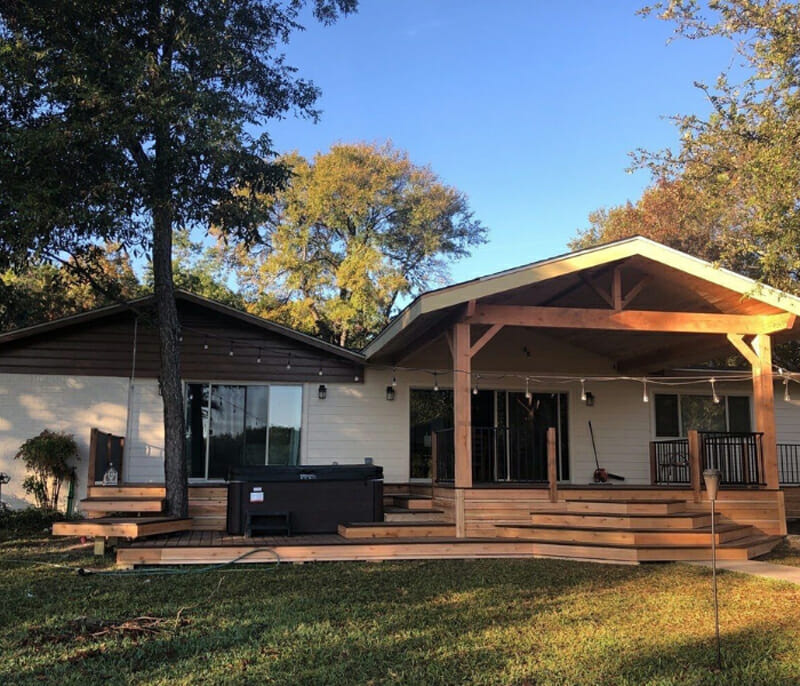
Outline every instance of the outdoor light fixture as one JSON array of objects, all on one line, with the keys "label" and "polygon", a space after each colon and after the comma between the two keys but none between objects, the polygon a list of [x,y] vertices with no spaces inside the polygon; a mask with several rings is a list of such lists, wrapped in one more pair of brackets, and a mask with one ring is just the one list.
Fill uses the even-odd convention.
[{"label": "outdoor light fixture", "polygon": [[395,398],[395,389],[392,385],[388,385],[386,388],[386,400],[389,401],[393,401]]},{"label": "outdoor light fixture", "polygon": [[707,469],[702,472],[708,496],[711,501],[711,536],[712,558],[712,578],[715,621],[716,640],[717,650],[717,665],[718,669],[722,669],[720,640],[719,617],[716,559],[715,515],[715,502],[717,498],[721,477],[721,473],[719,469]]},{"label": "outdoor light fixture", "polygon": [[649,397],[647,389],[647,380],[643,378],[643,397],[642,399],[644,403],[648,403],[649,401]]},{"label": "outdoor light fixture", "polygon": [[327,395],[327,388],[324,384],[320,384],[318,388],[318,397],[321,401],[322,400],[326,399]]},{"label": "outdoor light fixture", "polygon": [[587,402],[587,396],[585,388],[585,379],[581,379],[580,381],[581,385],[581,401],[583,402]]},{"label": "outdoor light fixture", "polygon": [[439,392],[438,377],[436,372],[433,373],[434,379],[434,384],[433,389],[435,392]]},{"label": "outdoor light fixture", "polygon": [[720,404],[720,398],[716,391],[716,379],[711,377],[710,381],[712,392],[712,399],[715,404]]}]

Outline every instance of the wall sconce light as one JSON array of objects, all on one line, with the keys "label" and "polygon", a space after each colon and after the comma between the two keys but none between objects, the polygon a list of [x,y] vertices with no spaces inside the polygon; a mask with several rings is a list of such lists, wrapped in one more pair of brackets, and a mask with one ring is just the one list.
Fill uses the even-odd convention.
[{"label": "wall sconce light", "polygon": [[320,384],[318,388],[318,397],[321,401],[322,400],[326,399],[327,395],[327,389],[326,385],[322,384]]},{"label": "wall sconce light", "polygon": [[386,400],[389,401],[393,401],[395,398],[395,388],[391,385],[390,385],[386,387]]},{"label": "wall sconce light", "polygon": [[587,407],[589,407],[593,406],[595,401],[595,397],[591,391],[587,391],[585,394],[585,403]]}]

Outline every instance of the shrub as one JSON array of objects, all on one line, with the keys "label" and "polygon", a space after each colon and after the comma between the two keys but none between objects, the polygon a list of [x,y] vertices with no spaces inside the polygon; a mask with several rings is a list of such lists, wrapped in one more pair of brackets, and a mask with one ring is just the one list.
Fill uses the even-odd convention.
[{"label": "shrub", "polygon": [[43,510],[56,510],[62,484],[65,480],[73,478],[73,467],[69,464],[69,460],[78,458],[77,444],[71,434],[56,432],[45,429],[39,435],[29,439],[23,443],[14,459],[23,459],[29,474],[22,483],[26,493],[33,495],[39,508]]}]

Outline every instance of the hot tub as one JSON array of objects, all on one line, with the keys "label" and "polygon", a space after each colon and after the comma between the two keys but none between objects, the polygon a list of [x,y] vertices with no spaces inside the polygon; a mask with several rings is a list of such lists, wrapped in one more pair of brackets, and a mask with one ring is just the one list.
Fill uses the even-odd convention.
[{"label": "hot tub", "polygon": [[229,475],[227,511],[227,531],[234,535],[257,533],[284,533],[288,535],[310,533],[337,533],[338,524],[348,522],[378,522],[383,520],[383,468],[375,465],[304,465],[300,466],[253,466],[232,468]]}]

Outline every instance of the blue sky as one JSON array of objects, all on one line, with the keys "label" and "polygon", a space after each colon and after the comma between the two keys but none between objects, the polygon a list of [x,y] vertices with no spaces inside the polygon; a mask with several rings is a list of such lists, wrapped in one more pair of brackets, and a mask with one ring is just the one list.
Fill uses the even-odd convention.
[{"label": "blue sky", "polygon": [[694,80],[712,82],[734,59],[733,45],[721,40],[667,42],[672,25],[635,14],[641,3],[624,0],[496,0],[362,0],[358,13],[328,28],[308,21],[306,31],[295,35],[286,49],[287,61],[322,88],[320,123],[291,118],[268,126],[276,151],[298,150],[308,157],[336,142],[391,140],[418,164],[428,164],[445,182],[466,193],[476,216],[489,228],[489,243],[451,267],[453,280],[458,281],[561,253],[578,228],[587,226],[587,214],[594,209],[636,199],[649,180],[646,172],[626,173],[629,152],[639,147],[658,149],[677,143],[676,129],[663,117],[679,113],[706,112],[707,106]]}]

